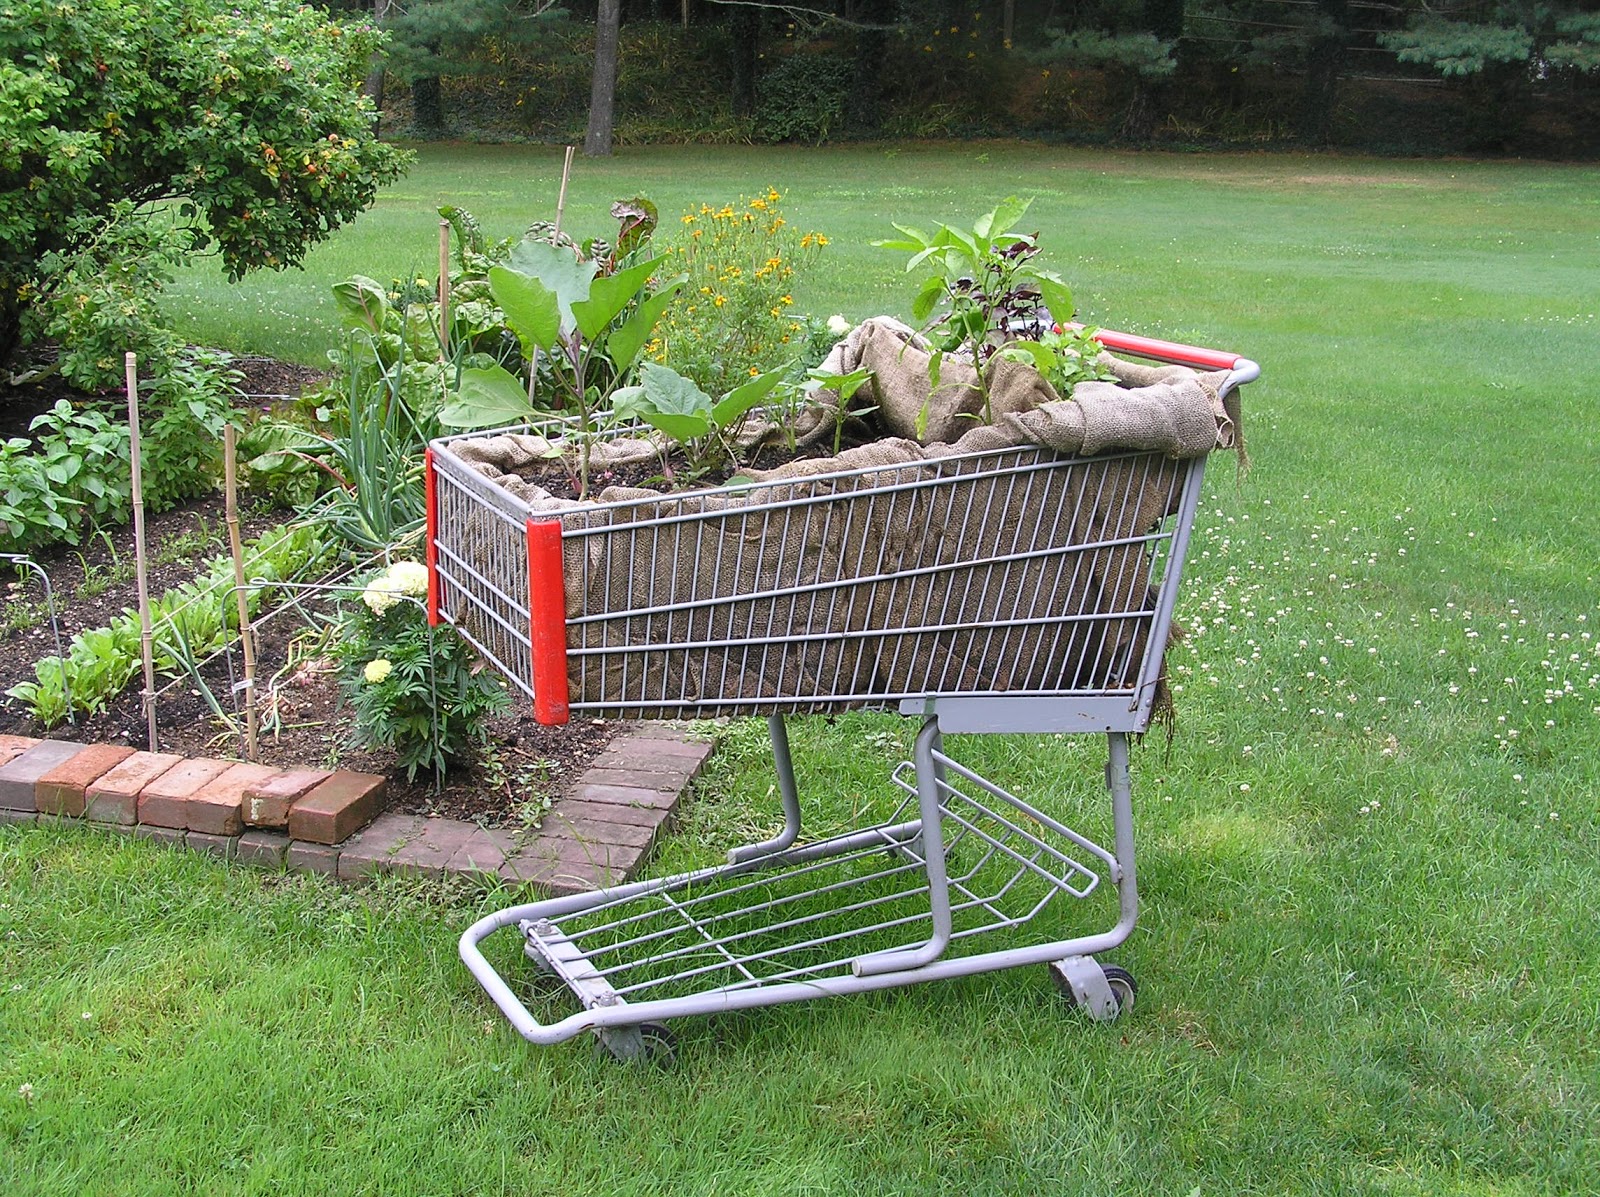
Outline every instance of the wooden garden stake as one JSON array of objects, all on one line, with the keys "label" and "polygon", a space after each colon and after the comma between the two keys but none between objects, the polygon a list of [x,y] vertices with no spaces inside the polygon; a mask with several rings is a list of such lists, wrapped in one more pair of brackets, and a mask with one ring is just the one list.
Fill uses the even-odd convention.
[{"label": "wooden garden stake", "polygon": [[441,219],[439,223],[439,251],[438,300],[440,312],[440,321],[439,332],[442,357],[449,357],[450,328],[449,311],[451,295],[450,270],[450,251],[451,227],[448,220]]},{"label": "wooden garden stake", "polygon": [[245,587],[246,581],[237,500],[236,428],[230,423],[224,427],[225,517],[228,529],[235,584],[239,632],[244,662],[244,678],[243,685],[246,720],[246,741],[248,760],[259,763],[258,716],[255,698],[255,654]]},{"label": "wooden garden stake", "polygon": [[158,751],[155,698],[151,616],[148,594],[147,567],[141,468],[141,446],[136,353],[128,352],[125,356],[125,373],[129,420],[131,475],[131,498],[133,513],[138,606],[141,631],[141,646],[144,686],[141,697],[147,725],[149,751]]},{"label": "wooden garden stake", "polygon": [[554,231],[556,238],[560,236],[566,198],[575,150],[575,146],[569,145],[565,149],[564,163],[558,199]]}]

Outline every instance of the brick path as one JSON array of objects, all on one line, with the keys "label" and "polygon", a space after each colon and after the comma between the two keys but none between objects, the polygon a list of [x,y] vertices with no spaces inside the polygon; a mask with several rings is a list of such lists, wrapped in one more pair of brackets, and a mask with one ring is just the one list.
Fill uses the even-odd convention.
[{"label": "brick path", "polygon": [[636,874],[714,746],[671,725],[646,723],[625,728],[547,813],[539,831],[525,835],[453,820],[384,812],[384,777],[347,771],[286,770],[221,759],[182,757],[115,746],[0,735],[0,824],[79,823],[255,865],[318,873],[352,882],[385,872],[415,875],[487,874],[555,896],[627,881]]}]

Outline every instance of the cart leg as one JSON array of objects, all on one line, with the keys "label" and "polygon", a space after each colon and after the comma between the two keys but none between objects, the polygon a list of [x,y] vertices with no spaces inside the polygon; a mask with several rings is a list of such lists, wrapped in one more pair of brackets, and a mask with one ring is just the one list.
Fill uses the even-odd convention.
[{"label": "cart leg", "polygon": [[801,828],[801,814],[786,726],[782,715],[770,715],[768,721],[785,822],[783,830],[774,839],[733,849],[728,854],[729,864],[737,864],[788,848],[798,840]]},{"label": "cart leg", "polygon": [[939,958],[951,942],[952,916],[942,833],[940,781],[944,772],[933,757],[941,739],[936,717],[925,721],[915,743],[914,758],[922,833],[922,840],[933,934],[921,947],[870,954],[854,960],[852,970],[857,977],[865,977],[924,967]]},{"label": "cart leg", "polygon": [[1136,882],[1130,771],[1126,733],[1114,732],[1108,734],[1107,784],[1111,792],[1114,828],[1114,852],[1117,862],[1115,876],[1120,902],[1120,916],[1115,930],[1124,938],[1131,933],[1136,921],[1138,905]]}]

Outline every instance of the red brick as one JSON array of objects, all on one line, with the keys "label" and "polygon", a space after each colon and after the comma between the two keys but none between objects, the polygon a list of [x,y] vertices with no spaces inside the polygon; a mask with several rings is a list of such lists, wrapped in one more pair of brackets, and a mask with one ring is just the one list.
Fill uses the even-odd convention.
[{"label": "red brick", "polygon": [[635,859],[643,856],[654,843],[658,828],[654,826],[642,826],[589,819],[570,811],[565,811],[559,803],[543,820],[540,836],[566,838],[583,845],[595,845],[630,851]]},{"label": "red brick", "polygon": [[447,872],[472,874],[481,873],[493,875],[498,873],[509,855],[515,854],[515,845],[512,833],[505,831],[493,831],[474,827],[472,833],[464,844],[450,859],[445,866]]},{"label": "red brick", "polygon": [[236,847],[235,858],[242,863],[252,864],[272,869],[282,869],[285,864],[290,842],[286,834],[267,830],[249,830],[242,834]]},{"label": "red brick", "polygon": [[646,769],[642,767],[591,767],[584,772],[580,781],[585,784],[648,788],[662,791],[675,792],[684,788],[692,777],[692,770],[673,768],[670,762]]},{"label": "red brick", "polygon": [[0,807],[23,811],[37,811],[38,783],[43,776],[83,751],[84,745],[64,741],[47,740],[39,742],[0,767]]},{"label": "red brick", "polygon": [[86,804],[86,790],[113,768],[136,753],[132,747],[101,744],[89,746],[66,762],[49,771],[40,778],[36,788],[37,805],[41,812],[77,818],[83,816]]},{"label": "red brick", "polygon": [[566,895],[621,884],[638,863],[638,854],[631,849],[615,848],[605,845],[584,845],[565,838],[540,836],[506,861],[500,870],[501,877],[507,881],[531,884],[552,895]]},{"label": "red brick", "polygon": [[338,877],[339,862],[341,855],[340,848],[310,843],[290,843],[288,847],[285,860],[286,866],[290,871],[319,874],[330,877]]},{"label": "red brick", "polygon": [[638,827],[657,828],[669,818],[671,812],[660,808],[619,803],[584,801],[569,797],[559,800],[545,817],[543,824],[547,827],[564,819],[571,819],[626,824]]},{"label": "red brick", "polygon": [[295,770],[287,772],[278,772],[258,784],[245,787],[243,798],[243,818],[246,825],[274,829],[287,828],[289,811],[293,803],[330,776],[327,770]]},{"label": "red brick", "polygon": [[424,819],[418,825],[416,833],[397,845],[389,854],[381,870],[411,875],[437,877],[443,874],[449,861],[460,851],[467,847],[477,829],[473,824],[449,819]]},{"label": "red brick", "polygon": [[41,741],[35,738],[10,735],[0,735],[0,765],[4,765]]},{"label": "red brick", "polygon": [[137,823],[137,803],[141,791],[184,759],[174,754],[139,751],[113,767],[85,790],[86,816],[91,821],[127,826]]},{"label": "red brick", "polygon": [[582,782],[571,791],[570,797],[583,802],[617,804],[644,809],[653,809],[669,811],[675,807],[679,796],[677,792],[659,790],[641,786],[627,786],[603,785]]},{"label": "red brick", "polygon": [[385,794],[385,779],[381,776],[340,770],[311,790],[290,808],[288,828],[291,839],[326,844],[338,844],[374,818],[380,808]]},{"label": "red brick", "polygon": [[[337,875],[340,881],[354,881],[388,870],[390,862],[395,854],[420,833],[423,821],[420,817],[390,812],[380,815],[365,829],[342,846],[337,860]],[[297,850],[316,846],[296,842],[290,847],[290,867],[293,868]]]},{"label": "red brick", "polygon": [[137,810],[139,824],[170,828],[187,828],[189,799],[197,792],[232,767],[234,762],[205,758],[181,761],[144,787],[139,796]]},{"label": "red brick", "polygon": [[188,828],[193,831],[222,836],[236,836],[243,831],[242,810],[245,792],[250,786],[262,783],[279,774],[279,770],[252,763],[236,763],[192,795],[187,803]]},{"label": "red brick", "polygon": [[207,853],[225,860],[231,860],[235,856],[240,836],[210,834],[191,830],[186,835],[186,846],[192,851]]}]

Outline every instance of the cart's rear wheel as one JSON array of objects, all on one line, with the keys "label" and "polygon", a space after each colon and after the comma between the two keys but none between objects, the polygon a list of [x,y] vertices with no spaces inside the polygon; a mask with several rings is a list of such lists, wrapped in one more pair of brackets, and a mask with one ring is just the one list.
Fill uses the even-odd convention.
[{"label": "cart's rear wheel", "polygon": [[664,1024],[657,1022],[646,1022],[639,1025],[639,1030],[644,1043],[644,1053],[642,1058],[647,1062],[660,1067],[671,1067],[676,1064],[677,1050],[675,1034]]},{"label": "cart's rear wheel", "polygon": [[1103,964],[1088,956],[1073,956],[1049,964],[1050,977],[1062,995],[1097,1021],[1109,1021],[1132,1012],[1138,987],[1131,973],[1117,965]]},{"label": "cart's rear wheel", "polygon": [[1117,1005],[1116,1013],[1118,1017],[1130,1014],[1134,1007],[1137,991],[1137,985],[1131,973],[1118,965],[1103,965],[1102,969],[1107,983],[1111,989]]}]

